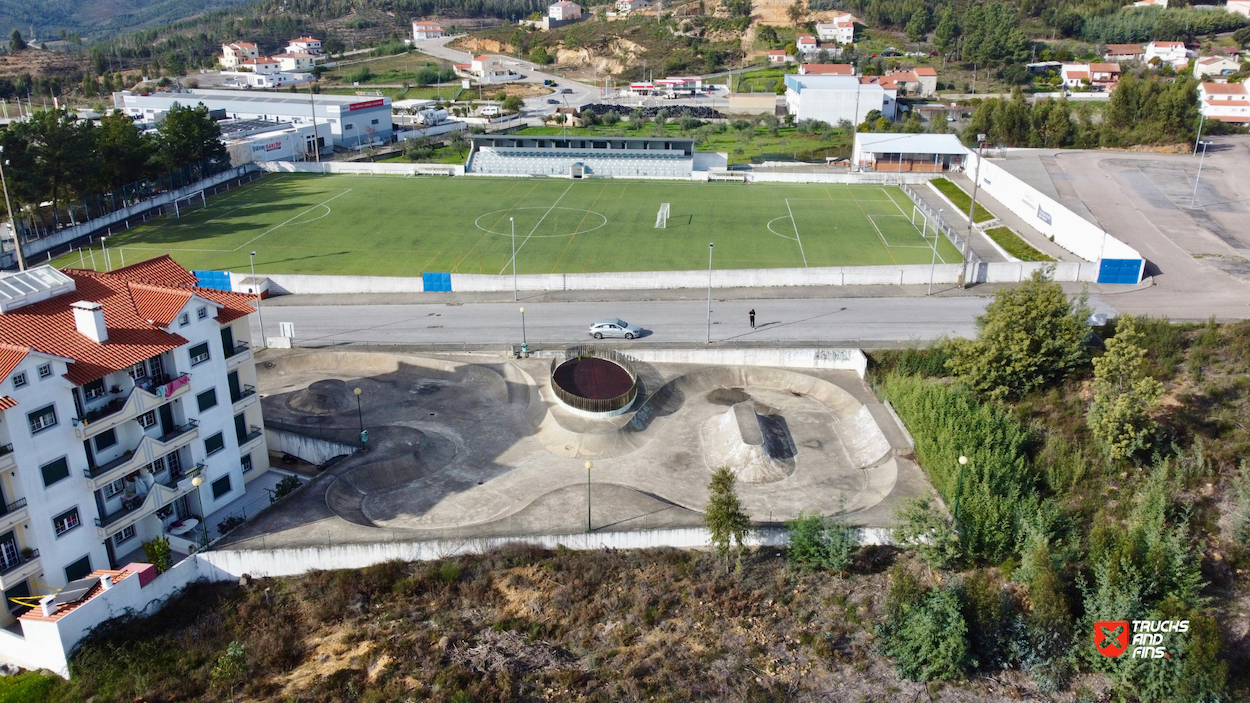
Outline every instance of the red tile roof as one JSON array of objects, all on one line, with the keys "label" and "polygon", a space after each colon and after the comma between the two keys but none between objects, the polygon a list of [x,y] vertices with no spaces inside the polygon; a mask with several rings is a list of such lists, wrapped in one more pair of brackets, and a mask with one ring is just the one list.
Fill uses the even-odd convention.
[{"label": "red tile roof", "polygon": [[[150,261],[128,267],[120,274],[68,269],[62,271],[74,281],[77,290],[0,315],[0,367],[13,362],[19,350],[29,349],[69,359],[67,378],[76,385],[81,385],[188,343],[182,336],[163,330],[182,307],[173,308],[180,300],[183,305],[194,295],[222,306],[214,319],[223,324],[252,313],[251,295],[184,286],[173,287],[139,280],[147,275],[166,280],[193,278],[184,268],[180,275],[171,268],[175,263]],[[101,345],[78,332],[71,303],[84,300],[101,304],[109,339]]]},{"label": "red tile roof", "polygon": [[99,577],[107,575],[114,585],[136,572],[131,570],[132,564],[121,570],[96,570],[87,576],[98,580],[79,600],[69,603],[61,604],[55,613],[50,616],[43,615],[39,606],[18,617],[30,621],[37,621],[52,622],[58,620],[93,599],[103,591],[103,587],[98,581]]},{"label": "red tile roof", "polygon": [[5,378],[17,367],[30,351],[29,347],[16,345],[0,344],[0,378]]},{"label": "red tile roof", "polygon": [[10,408],[14,407],[18,404],[16,400],[8,396],[0,397],[0,410],[6,410]]},{"label": "red tile roof", "polygon": [[163,255],[158,257],[127,266],[112,270],[111,275],[128,280],[153,284],[179,287],[188,286],[196,286],[199,281],[192,273],[178,264],[168,255]]},{"label": "red tile roof", "polygon": [[806,75],[844,75],[848,76],[853,75],[853,66],[850,64],[814,64],[810,63],[801,65],[801,71]]},{"label": "red tile roof", "polygon": [[1245,84],[1223,83],[1217,83],[1210,82],[1201,84],[1202,91],[1206,94],[1246,94],[1247,90]]}]

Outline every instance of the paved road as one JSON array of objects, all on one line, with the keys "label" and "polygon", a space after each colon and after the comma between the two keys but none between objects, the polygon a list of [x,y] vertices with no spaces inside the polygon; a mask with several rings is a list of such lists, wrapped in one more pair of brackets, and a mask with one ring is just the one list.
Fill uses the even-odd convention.
[{"label": "paved road", "polygon": [[[294,322],[297,343],[458,344],[483,345],[521,342],[521,305],[525,306],[526,337],[530,343],[568,343],[585,341],[588,324],[596,318],[618,316],[647,330],[643,341],[661,343],[705,342],[707,334],[707,305],[705,301],[670,301],[501,303],[397,305],[276,306],[263,310],[267,335],[275,336],[279,322]],[[775,299],[713,300],[711,336],[714,342],[733,343],[772,342],[892,342],[934,339],[944,335],[974,336],[974,318],[983,311],[990,298],[968,296],[964,297],[921,299],[905,298]],[[747,323],[747,311],[753,308],[757,311],[757,329],[752,332]],[[253,335],[258,340],[257,319],[253,316]]]}]

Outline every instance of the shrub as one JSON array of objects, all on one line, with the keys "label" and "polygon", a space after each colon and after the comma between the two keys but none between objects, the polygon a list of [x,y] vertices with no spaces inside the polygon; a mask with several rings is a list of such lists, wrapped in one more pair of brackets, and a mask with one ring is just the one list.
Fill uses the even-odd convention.
[{"label": "shrub", "polygon": [[741,503],[736,493],[736,476],[726,468],[722,467],[715,472],[709,485],[710,496],[703,519],[709,530],[712,544],[720,558],[727,561],[732,551],[736,558],[738,570],[741,568],[741,556],[745,540],[750,528],[750,520],[742,508]]},{"label": "shrub", "polygon": [[244,517],[235,515],[226,518],[218,523],[218,532],[221,536],[225,534],[246,522]]},{"label": "shrub", "polygon": [[949,521],[928,498],[906,501],[896,511],[894,517],[895,527],[892,531],[892,539],[897,544],[912,550],[929,566],[940,569],[950,568],[960,560],[963,555],[958,534]]},{"label": "shrub", "polygon": [[817,568],[845,572],[852,562],[854,553],[858,546],[857,530],[844,522],[833,518],[826,518],[814,513],[800,513],[798,518],[787,525],[790,545],[787,558],[801,568]]},{"label": "shrub", "polygon": [[1075,305],[1069,301],[1061,286],[1038,271],[1020,287],[999,290],[984,314],[977,319],[978,337],[976,341],[958,340],[947,366],[976,391],[992,399],[1016,397],[1045,387],[1066,377],[1086,363],[1084,340],[1087,333],[1086,322],[1089,312],[1083,299]]},{"label": "shrub", "polygon": [[347,76],[347,81],[354,83],[364,83],[370,80],[373,76],[372,71],[367,67],[362,67],[351,72]]},{"label": "shrub", "polygon": [[172,552],[168,537],[162,536],[143,543],[143,548],[145,556],[150,564],[154,566],[158,574],[163,573],[172,567]]},{"label": "shrub", "polygon": [[221,655],[211,671],[211,681],[214,688],[231,691],[242,679],[245,673],[245,649],[238,641],[232,641],[228,646],[226,652]]},{"label": "shrub", "polygon": [[271,493],[270,498],[271,504],[277,502],[287,495],[295,491],[302,485],[297,476],[289,475],[280,480]]},{"label": "shrub", "polygon": [[1094,360],[1093,402],[1088,412],[1088,425],[1091,432],[1106,448],[1111,459],[1123,459],[1149,450],[1157,424],[1151,416],[1151,411],[1162,395],[1163,387],[1159,381],[1147,375],[1145,358],[1146,350],[1139,344],[1140,338],[1134,318],[1127,318],[1118,328],[1117,334],[1106,342],[1106,353]]},{"label": "shrub", "polygon": [[882,652],[893,659],[901,675],[912,680],[949,680],[962,678],[970,667],[968,628],[963,614],[964,600],[960,589],[952,585],[929,590],[914,576],[897,568],[891,575],[891,584],[886,603],[886,619],[877,629]]}]

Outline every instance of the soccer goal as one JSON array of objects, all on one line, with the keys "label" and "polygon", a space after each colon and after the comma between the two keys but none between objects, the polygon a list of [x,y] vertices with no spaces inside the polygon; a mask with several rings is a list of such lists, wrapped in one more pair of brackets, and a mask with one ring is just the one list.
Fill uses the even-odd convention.
[{"label": "soccer goal", "polygon": [[670,212],[670,203],[663,203],[660,207],[656,218],[655,228],[666,228],[667,222]]},{"label": "soccer goal", "polygon": [[182,211],[189,211],[194,209],[196,201],[200,202],[200,207],[206,207],[206,197],[204,191],[202,190],[175,199],[173,203],[175,210],[175,218],[180,218]]}]

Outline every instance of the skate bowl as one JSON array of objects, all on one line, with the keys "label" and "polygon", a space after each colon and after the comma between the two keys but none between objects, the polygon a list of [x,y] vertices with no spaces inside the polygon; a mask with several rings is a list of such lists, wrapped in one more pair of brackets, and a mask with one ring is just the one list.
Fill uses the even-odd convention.
[{"label": "skate bowl", "polygon": [[568,351],[563,362],[553,358],[550,379],[551,390],[560,403],[574,412],[585,416],[605,418],[623,414],[632,406],[637,396],[638,388],[637,377],[627,357],[613,351],[582,347],[576,347]]},{"label": "skate bowl", "polygon": [[306,390],[292,394],[286,403],[291,410],[313,415],[331,415],[354,408],[354,397],[345,380],[337,379],[327,379],[312,382]]},{"label": "skate bowl", "polygon": [[760,414],[773,409],[748,400],[733,404],[726,412],[705,421],[701,429],[705,461],[710,469],[727,468],[743,483],[769,483],[786,479],[795,469],[795,450],[783,417]]}]

